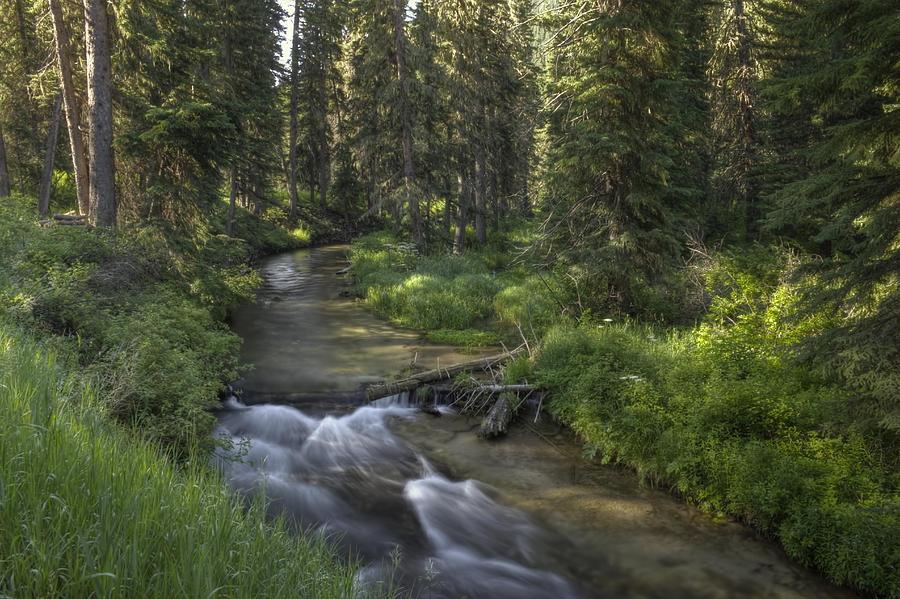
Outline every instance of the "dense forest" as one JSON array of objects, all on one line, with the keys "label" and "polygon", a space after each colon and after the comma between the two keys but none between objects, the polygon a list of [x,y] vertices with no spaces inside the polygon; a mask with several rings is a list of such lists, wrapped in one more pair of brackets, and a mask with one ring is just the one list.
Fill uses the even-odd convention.
[{"label": "dense forest", "polygon": [[[508,366],[509,381],[528,377],[552,393],[547,408],[581,435],[587,457],[630,466],[648,483],[668,488],[714,513],[731,514],[781,542],[790,555],[834,581],[874,596],[900,597],[900,5],[891,0],[480,0],[349,0],[82,0],[0,0],[0,398],[0,516],[0,594],[50,596],[157,589],[159,594],[205,595],[230,573],[206,572],[191,590],[135,572],[117,588],[102,572],[126,568],[126,557],[92,553],[62,527],[44,549],[29,534],[52,535],[42,515],[52,510],[22,473],[55,471],[65,460],[14,466],[36,427],[55,439],[72,431],[74,447],[95,427],[109,463],[141,438],[135,469],[156,470],[175,490],[222,483],[204,471],[215,418],[205,409],[241,370],[227,316],[260,282],[252,261],[263,254],[326,241],[349,240],[359,297],[385,318],[462,346],[524,339],[530,355]],[[259,596],[266,580],[297,589],[305,571],[327,572],[335,596],[344,596],[353,579],[319,542],[303,548],[308,570],[262,572],[233,595]],[[246,534],[252,564],[280,563],[248,519],[265,517],[260,506],[242,515],[235,502],[232,535]],[[195,562],[197,548],[183,539],[176,569]],[[271,532],[287,554],[297,549],[277,522]],[[113,534],[72,505],[69,518]],[[12,530],[21,508],[36,528]],[[193,496],[183,504],[202,511],[209,500]]]}]

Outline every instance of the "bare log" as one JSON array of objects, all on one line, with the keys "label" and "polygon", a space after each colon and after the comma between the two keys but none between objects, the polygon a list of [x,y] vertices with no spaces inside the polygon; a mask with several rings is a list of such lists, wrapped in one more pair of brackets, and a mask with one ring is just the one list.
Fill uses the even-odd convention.
[{"label": "bare log", "polygon": [[502,394],[496,400],[494,404],[481,423],[479,435],[485,438],[494,438],[506,434],[514,412],[512,408],[510,398],[506,394]]},{"label": "bare log", "polygon": [[451,379],[461,372],[466,371],[481,370],[486,371],[499,363],[509,360],[521,352],[522,348],[517,349],[501,354],[477,359],[415,374],[409,377],[395,381],[369,385],[366,390],[366,395],[369,401],[375,400],[415,389],[423,384],[441,380]]}]

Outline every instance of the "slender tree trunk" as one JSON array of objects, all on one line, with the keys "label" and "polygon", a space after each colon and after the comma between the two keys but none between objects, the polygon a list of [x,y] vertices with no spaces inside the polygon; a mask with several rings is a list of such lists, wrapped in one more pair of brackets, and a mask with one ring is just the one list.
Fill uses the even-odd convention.
[{"label": "slender tree trunk", "polygon": [[11,196],[10,181],[7,160],[6,148],[2,130],[2,126],[0,126],[0,199]]},{"label": "slender tree trunk", "polygon": [[90,215],[89,176],[88,159],[81,131],[81,109],[78,102],[73,81],[72,57],[70,45],[70,39],[59,0],[50,0],[51,15],[53,23],[57,60],[62,87],[68,134],[75,180],[79,212],[83,215]]},{"label": "slender tree trunk", "polygon": [[85,27],[89,124],[89,158],[91,218],[95,226],[116,227],[115,172],[113,146],[113,117],[111,91],[110,45],[107,8],[108,0],[84,0],[85,16]]},{"label": "slender tree trunk", "polygon": [[[238,193],[238,170],[237,163],[236,148],[233,148],[234,151],[231,158],[230,175],[230,182],[229,205],[226,224],[226,235],[233,238],[236,230],[234,225],[237,199]],[[233,75],[233,47],[231,33],[231,26],[229,2],[226,0],[224,4],[225,16],[224,53],[225,70],[228,85],[231,86],[231,79]],[[239,128],[239,123],[234,115],[233,117],[235,128]]]},{"label": "slender tree trunk", "polygon": [[475,216],[474,214],[476,242],[480,245],[484,245],[487,241],[486,220],[487,205],[486,198],[485,171],[486,156],[484,147],[481,142],[476,142],[476,158],[474,166],[475,172],[474,182],[475,208]]},{"label": "slender tree trunk", "polygon": [[40,215],[47,216],[50,211],[50,195],[53,176],[55,156],[62,103],[62,94],[58,94],[56,99],[48,133],[45,154],[38,198],[38,210]]},{"label": "slender tree trunk", "polygon": [[288,188],[290,200],[290,219],[294,218],[296,214],[298,201],[297,180],[297,149],[299,94],[299,30],[301,6],[301,0],[296,0],[294,6],[291,57],[291,80],[289,118],[289,146],[288,169]]},{"label": "slender tree trunk", "polygon": [[234,225],[236,204],[237,188],[237,172],[236,167],[232,166],[230,170],[230,185],[229,206],[226,230],[227,237],[234,237]]},{"label": "slender tree trunk", "polygon": [[753,78],[750,51],[750,42],[743,0],[733,0],[733,8],[737,31],[738,85],[738,105],[740,159],[738,188],[746,207],[747,231],[750,237],[757,238],[759,234],[759,222],[762,217],[751,182],[751,176],[753,160],[752,154],[755,137],[755,123],[752,96]]},{"label": "slender tree trunk", "polygon": [[425,243],[419,204],[415,189],[415,177],[412,150],[412,128],[409,101],[406,88],[407,72],[405,50],[405,35],[404,28],[406,0],[394,0],[394,17],[395,51],[398,81],[399,85],[399,108],[402,131],[403,167],[404,177],[405,197],[407,205],[411,232],[414,241],[419,248],[424,248]]},{"label": "slender tree trunk", "polygon": [[470,187],[467,182],[465,174],[461,172],[458,175],[458,197],[457,216],[454,240],[454,253],[458,255],[464,253],[465,245],[466,227],[468,223],[468,209],[470,201]]},{"label": "slender tree trunk", "polygon": [[318,94],[320,112],[319,117],[319,148],[318,183],[320,199],[320,205],[323,210],[327,210],[327,195],[330,177],[330,161],[328,137],[328,123],[327,116],[328,112],[327,101],[327,84],[325,71],[327,60],[322,60]]},{"label": "slender tree trunk", "polygon": [[[27,34],[29,27],[25,20],[25,12],[22,4],[22,0],[15,0],[15,9],[18,28],[17,27],[19,37],[25,74],[29,75],[33,72],[31,55],[29,48],[33,42],[30,41]],[[22,91],[25,109],[28,117],[28,126],[32,143],[36,154],[39,154],[41,148],[37,114],[31,94],[25,85]]]}]

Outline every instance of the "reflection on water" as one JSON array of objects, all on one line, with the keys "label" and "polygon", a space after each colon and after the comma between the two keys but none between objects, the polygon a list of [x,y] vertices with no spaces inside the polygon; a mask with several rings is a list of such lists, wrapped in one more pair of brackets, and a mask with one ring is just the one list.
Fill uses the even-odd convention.
[{"label": "reflection on water", "polygon": [[234,327],[246,340],[243,357],[258,366],[245,382],[251,402],[276,397],[294,402],[292,406],[264,404],[247,406],[232,399],[221,413],[218,434],[234,441],[242,453],[218,459],[234,489],[266,492],[274,513],[286,512],[297,525],[320,529],[365,563],[359,585],[372,585],[390,575],[416,596],[458,598],[672,597],[677,598],[770,597],[774,598],[849,597],[788,560],[779,549],[736,523],[718,522],[662,492],[641,487],[633,474],[583,461],[569,432],[549,422],[518,424],[505,439],[490,443],[476,438],[477,422],[444,409],[441,418],[424,414],[396,399],[357,408],[355,391],[362,382],[394,372],[414,358],[445,363],[461,360],[443,348],[425,348],[416,335],[387,326],[341,295],[342,248],[335,247],[276,257],[263,264],[266,286],[259,301],[238,313]]},{"label": "reflection on water", "polygon": [[309,394],[357,394],[362,385],[398,372],[414,360],[426,368],[472,359],[472,356],[461,356],[449,347],[423,344],[419,333],[398,329],[372,315],[348,295],[347,281],[336,273],[346,267],[346,246],[332,246],[279,255],[265,260],[260,268],[264,282],[256,302],[246,305],[233,316],[233,328],[244,340],[241,352],[242,362],[256,366],[245,379],[246,400],[251,402],[276,396],[304,397]]}]

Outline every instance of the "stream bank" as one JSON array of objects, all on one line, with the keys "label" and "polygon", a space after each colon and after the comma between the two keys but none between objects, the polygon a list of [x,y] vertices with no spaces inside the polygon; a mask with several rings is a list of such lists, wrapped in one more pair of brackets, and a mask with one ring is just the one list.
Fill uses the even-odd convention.
[{"label": "stream bank", "polygon": [[261,265],[265,283],[257,302],[237,312],[234,329],[245,338],[244,359],[258,365],[246,380],[247,406],[236,403],[220,415],[219,432],[247,450],[241,461],[222,462],[229,480],[237,490],[265,489],[275,512],[285,511],[297,525],[319,528],[370,564],[360,584],[383,580],[393,565],[400,584],[428,597],[835,597],[851,597],[788,560],[781,550],[734,522],[719,522],[660,491],[641,487],[634,474],[584,461],[572,434],[550,422],[538,423],[540,436],[520,425],[498,443],[476,439],[478,421],[446,411],[438,418],[391,401],[363,406],[359,385],[394,372],[409,360],[458,361],[449,348],[428,346],[414,333],[393,328],[341,294],[343,282],[334,274],[343,268],[342,247],[329,247],[270,258]]}]

